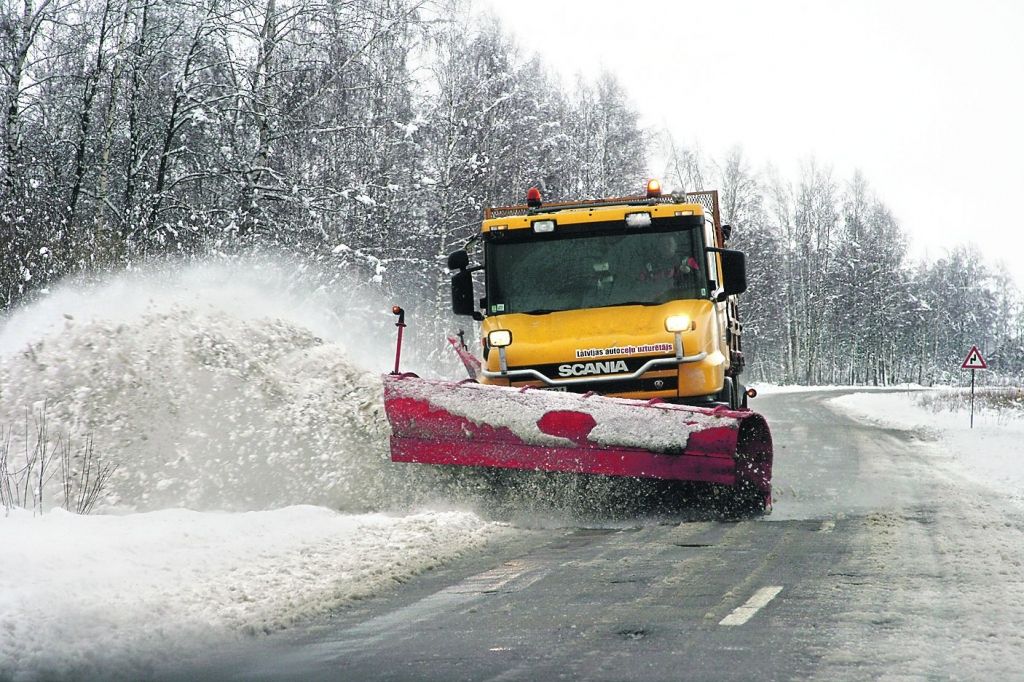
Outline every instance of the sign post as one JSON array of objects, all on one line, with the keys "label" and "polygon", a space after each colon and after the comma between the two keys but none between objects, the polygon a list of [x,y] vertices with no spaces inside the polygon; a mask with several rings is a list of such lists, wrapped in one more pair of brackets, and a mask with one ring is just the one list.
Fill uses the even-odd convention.
[{"label": "sign post", "polygon": [[970,428],[973,428],[974,407],[975,385],[975,370],[987,370],[987,364],[981,354],[976,345],[973,345],[961,366],[961,369],[971,369],[971,399]]}]

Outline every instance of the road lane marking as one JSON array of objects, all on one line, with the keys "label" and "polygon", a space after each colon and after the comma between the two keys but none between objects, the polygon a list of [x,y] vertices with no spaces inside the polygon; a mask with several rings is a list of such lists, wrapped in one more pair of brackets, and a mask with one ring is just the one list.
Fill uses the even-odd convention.
[{"label": "road lane marking", "polygon": [[442,592],[453,594],[478,594],[495,592],[530,570],[536,567],[523,561],[512,560],[494,569],[464,579],[461,583],[445,588]]},{"label": "road lane marking", "polygon": [[264,668],[260,671],[280,672],[282,677],[300,665],[309,665],[309,661],[331,661],[358,652],[371,652],[386,645],[411,639],[424,624],[451,618],[454,611],[497,593],[515,592],[530,586],[547,575],[551,569],[542,565],[539,561],[517,560],[505,562],[496,568],[474,575],[398,609],[386,612],[342,630],[329,640],[310,644],[278,655],[272,666]]},{"label": "road lane marking", "polygon": [[735,609],[728,615],[720,621],[719,625],[728,626],[736,626],[743,625],[753,617],[757,612],[771,601],[782,591],[783,586],[768,586],[760,589],[745,603]]},{"label": "road lane marking", "polygon": [[818,532],[823,533],[829,533],[833,531],[835,527],[835,520],[824,520],[821,525]]},{"label": "road lane marking", "polygon": [[491,570],[468,577],[456,584],[442,589],[406,606],[379,615],[345,629],[341,633],[344,638],[332,643],[333,651],[354,650],[375,642],[379,642],[400,632],[412,630],[422,623],[444,617],[459,608],[498,592],[514,592],[528,587],[547,575],[550,570],[536,561],[507,561]]}]

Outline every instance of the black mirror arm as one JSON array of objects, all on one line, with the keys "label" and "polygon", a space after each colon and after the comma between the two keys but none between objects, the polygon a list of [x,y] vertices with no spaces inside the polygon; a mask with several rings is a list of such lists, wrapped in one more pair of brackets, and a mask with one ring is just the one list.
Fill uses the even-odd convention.
[{"label": "black mirror arm", "polygon": [[447,269],[449,274],[450,274],[464,270],[471,273],[479,271],[484,270],[485,266],[483,265],[477,265],[464,268]]}]

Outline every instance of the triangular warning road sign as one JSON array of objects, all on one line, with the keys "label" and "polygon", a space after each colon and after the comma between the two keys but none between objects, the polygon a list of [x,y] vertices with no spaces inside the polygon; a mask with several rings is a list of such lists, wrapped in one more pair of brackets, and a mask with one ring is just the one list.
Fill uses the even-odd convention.
[{"label": "triangular warning road sign", "polygon": [[961,366],[962,369],[987,369],[987,364],[976,346],[972,346],[972,347],[966,358]]}]

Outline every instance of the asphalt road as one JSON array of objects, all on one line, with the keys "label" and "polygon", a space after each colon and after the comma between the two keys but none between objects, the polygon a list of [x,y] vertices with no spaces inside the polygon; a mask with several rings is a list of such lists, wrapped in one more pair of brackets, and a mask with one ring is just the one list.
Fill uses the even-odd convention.
[{"label": "asphalt road", "polygon": [[630,520],[535,520],[524,532],[484,553],[437,569],[376,598],[360,602],[307,627],[262,638],[248,646],[174,675],[182,678],[372,680],[718,680],[1019,678],[1024,664],[1024,520],[991,493],[964,482],[943,466],[943,452],[922,435],[871,428],[835,414],[823,404],[836,393],[805,393],[758,397],[755,408],[767,415],[775,440],[775,508],[768,518],[738,521],[647,516]]}]

